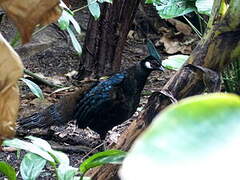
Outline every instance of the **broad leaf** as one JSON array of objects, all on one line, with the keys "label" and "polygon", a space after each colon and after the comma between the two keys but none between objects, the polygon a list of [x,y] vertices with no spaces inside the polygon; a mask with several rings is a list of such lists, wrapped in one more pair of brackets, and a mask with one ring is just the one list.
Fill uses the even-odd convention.
[{"label": "broad leaf", "polygon": [[100,8],[98,3],[97,0],[88,0],[88,7],[90,11],[90,12],[95,19],[96,21],[100,16]]},{"label": "broad leaf", "polygon": [[76,173],[77,173],[78,169],[70,166],[68,165],[62,164],[61,163],[57,169],[57,173],[58,177],[59,180],[73,180]]},{"label": "broad leaf", "polygon": [[62,152],[54,150],[53,150],[49,152],[53,157],[54,155],[54,159],[56,159],[56,161],[60,164],[69,165],[69,159],[67,155]]},{"label": "broad leaf", "polygon": [[[184,15],[193,11],[197,10],[195,6],[195,0],[156,0],[152,2],[154,3],[153,4],[156,8],[159,14],[162,18],[173,18],[175,17]],[[147,3],[150,3],[152,1],[147,1]]]},{"label": "broad leaf", "polygon": [[190,57],[186,55],[172,55],[174,56],[169,56],[166,60],[162,61],[162,63],[163,67],[164,67],[171,70],[179,70],[182,66],[187,60]]},{"label": "broad leaf", "polygon": [[47,152],[52,156],[53,156],[53,157],[57,163],[67,165],[69,165],[69,159],[67,155],[62,152],[58,151],[52,149],[50,145],[47,141],[40,138],[35,137],[31,136],[27,136],[29,137],[25,137],[31,140],[33,144],[37,146]]},{"label": "broad leaf", "polygon": [[13,167],[12,167],[7,163],[3,161],[0,161],[0,173],[4,174],[9,180],[16,180],[16,173]]},{"label": "broad leaf", "polygon": [[84,174],[87,171],[91,168],[93,168],[101,165],[108,164],[121,164],[123,160],[126,155],[126,153],[122,151],[118,150],[108,150],[106,151],[97,153],[93,155],[84,161],[80,166],[80,172]]},{"label": "broad leaf", "polygon": [[22,149],[33,153],[38,155],[47,160],[51,162],[54,162],[54,159],[44,150],[36,145],[29,142],[28,142],[18,139],[14,138],[16,139],[9,140],[5,140],[3,143],[3,145],[13,147],[20,149]]},{"label": "broad leaf", "polygon": [[43,99],[44,99],[43,93],[41,89],[38,85],[33,82],[29,80],[24,78],[20,78],[25,84],[26,82],[26,84],[30,89],[34,95],[36,95],[38,98]]},{"label": "broad leaf", "polygon": [[137,180],[154,179],[174,180],[177,179],[191,180],[195,179],[214,180],[236,180],[240,179],[239,169],[240,165],[240,158],[239,154],[240,150],[240,97],[232,94],[217,93],[191,97],[181,101],[177,104],[170,106],[156,116],[150,126],[135,142],[123,163],[123,167],[121,171],[122,180],[126,180],[139,179]]},{"label": "broad leaf", "polygon": [[47,141],[40,138],[39,138],[32,136],[27,136],[26,138],[31,140],[32,143],[37,146],[46,151],[51,151],[52,149],[50,145]]},{"label": "broad leaf", "polygon": [[35,154],[31,153],[27,153],[24,157],[21,163],[20,168],[21,175],[24,180],[34,180],[38,177],[45,165],[47,161],[43,158]]},{"label": "broad leaf", "polygon": [[199,13],[209,15],[210,17],[211,13],[211,12],[213,5],[214,0],[197,0],[196,2],[196,6]]}]

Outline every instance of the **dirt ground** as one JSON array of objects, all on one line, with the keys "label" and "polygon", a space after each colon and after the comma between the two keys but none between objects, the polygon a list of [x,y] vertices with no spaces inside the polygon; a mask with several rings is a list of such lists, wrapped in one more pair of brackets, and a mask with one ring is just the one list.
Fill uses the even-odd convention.
[{"label": "dirt ground", "polygon": [[[22,58],[25,68],[39,75],[56,84],[60,84],[66,87],[73,86],[74,82],[68,74],[78,70],[79,57],[72,47],[70,40],[67,34],[59,29],[56,25],[51,25],[35,36],[34,36],[32,41],[24,47],[21,46],[16,48]],[[81,130],[77,129],[74,122],[70,122],[67,126],[59,127],[51,127],[50,130],[54,130],[57,138],[51,140],[50,143],[58,148],[78,146],[83,145],[81,146],[87,147],[80,152],[70,152],[69,149],[61,149],[66,152],[70,159],[70,164],[74,167],[79,167],[83,157],[93,148],[97,146],[102,142],[97,134],[87,129],[85,130]],[[53,93],[57,88],[51,88],[45,85],[38,83],[44,92],[45,100],[39,101],[22,82],[19,82],[21,90],[21,102],[19,114],[19,117],[24,117],[41,110],[53,103],[58,102],[60,98],[72,92],[74,88],[64,91]],[[152,92],[160,90],[174,72],[166,71],[163,73],[155,72],[151,74],[142,94],[141,102],[133,118],[122,124],[114,128],[106,138],[106,142],[110,143],[114,143],[121,132],[128,126],[132,119],[136,118],[141,111],[148,98]],[[134,28],[130,31],[124,50],[122,68],[126,68],[134,64],[146,55],[146,48],[143,39]],[[18,173],[18,179],[22,179],[19,170],[21,160],[25,152],[21,151],[20,158],[16,156],[16,151],[12,152],[0,152],[0,160],[6,161],[15,168]],[[16,30],[6,17],[1,23],[0,31],[7,40],[11,41],[15,34]],[[89,16],[88,11],[85,10],[75,16],[82,28],[82,34],[79,38],[82,44],[87,27],[87,23]],[[48,164],[38,179],[56,179],[52,169]],[[168,52],[166,43],[170,43],[171,37],[167,41],[165,36],[165,41],[159,41],[158,48],[162,54],[166,55]],[[160,33],[158,34],[152,34],[157,38],[164,37],[165,34],[171,32],[165,27],[157,28]],[[185,45],[185,48],[179,49],[172,53],[173,54],[185,52],[188,55],[191,51],[192,45]],[[188,42],[193,38],[191,33],[190,38],[180,32],[182,38],[189,38]],[[166,25],[170,26],[174,31],[178,32],[174,26],[167,22]],[[179,39],[180,35],[176,34],[171,36]],[[39,136],[43,138],[47,140],[47,136]],[[0,175],[0,180],[5,178]],[[79,139],[73,143],[72,143],[73,140]]]}]

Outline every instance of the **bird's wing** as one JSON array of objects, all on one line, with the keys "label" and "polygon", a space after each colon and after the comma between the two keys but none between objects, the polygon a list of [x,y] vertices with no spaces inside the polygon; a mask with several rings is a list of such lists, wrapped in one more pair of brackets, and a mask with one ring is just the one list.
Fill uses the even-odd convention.
[{"label": "bird's wing", "polygon": [[99,112],[103,111],[106,108],[111,108],[107,106],[109,106],[113,103],[114,103],[120,93],[121,89],[120,87],[126,75],[123,73],[118,73],[113,76],[107,80],[99,83],[99,84],[90,90],[79,102],[76,109],[75,118],[77,121],[79,127],[83,127],[90,123],[89,121],[93,116]]}]

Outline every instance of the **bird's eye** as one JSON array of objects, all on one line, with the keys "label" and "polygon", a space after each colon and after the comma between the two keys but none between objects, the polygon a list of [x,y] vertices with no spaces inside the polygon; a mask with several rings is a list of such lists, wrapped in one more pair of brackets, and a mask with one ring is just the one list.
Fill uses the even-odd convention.
[{"label": "bird's eye", "polygon": [[146,68],[151,69],[152,69],[151,63],[147,61],[145,63]]}]

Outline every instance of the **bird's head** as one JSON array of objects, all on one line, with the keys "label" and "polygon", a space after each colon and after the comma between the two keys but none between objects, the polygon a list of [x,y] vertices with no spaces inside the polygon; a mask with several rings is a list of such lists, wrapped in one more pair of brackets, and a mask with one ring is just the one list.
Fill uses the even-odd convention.
[{"label": "bird's head", "polygon": [[149,54],[149,56],[148,56],[143,60],[142,60],[141,64],[145,69],[152,70],[158,70],[162,71],[165,69],[162,66],[162,62],[161,58],[162,59],[155,47],[151,40],[149,38],[147,41],[147,46]]},{"label": "bird's head", "polygon": [[143,60],[141,61],[141,65],[144,69],[152,71],[150,70],[158,70],[163,71],[164,69],[162,66],[162,65],[161,61],[160,61],[154,57],[153,56],[149,56],[147,57]]}]

